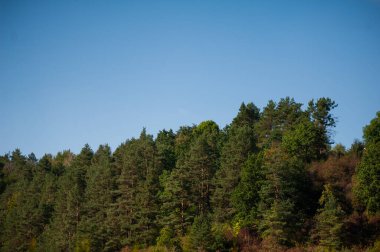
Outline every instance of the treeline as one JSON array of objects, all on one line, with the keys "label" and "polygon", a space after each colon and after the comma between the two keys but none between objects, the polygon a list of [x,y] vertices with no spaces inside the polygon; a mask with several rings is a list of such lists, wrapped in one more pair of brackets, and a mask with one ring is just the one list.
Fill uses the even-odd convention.
[{"label": "treeline", "polygon": [[101,145],[95,152],[86,144],[78,155],[67,150],[55,155],[47,154],[38,160],[33,153],[25,157],[18,149],[0,157],[0,240],[1,251],[122,251],[142,250],[151,251],[299,251],[329,250],[380,251],[380,111],[364,130],[364,142],[355,141],[349,149],[339,144],[332,148],[332,129],[337,122],[331,111],[337,106],[329,97],[310,101],[306,107],[290,98],[284,98],[277,102],[271,101],[260,111],[253,103],[242,104],[238,113],[231,123],[221,130],[214,121],[205,121],[197,125],[180,127],[179,131],[161,130],[154,139],[144,128],[139,137],[126,140],[113,153],[108,145]]}]

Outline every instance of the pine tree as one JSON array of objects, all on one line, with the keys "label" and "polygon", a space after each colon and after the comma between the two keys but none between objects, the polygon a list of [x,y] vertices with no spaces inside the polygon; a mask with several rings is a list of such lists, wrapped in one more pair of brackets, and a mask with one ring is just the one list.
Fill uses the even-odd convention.
[{"label": "pine tree", "polygon": [[70,166],[65,169],[65,173],[58,179],[58,189],[54,208],[54,212],[51,223],[47,228],[42,239],[43,246],[45,249],[58,250],[72,250],[75,248],[77,236],[78,226],[83,214],[83,208],[82,208],[86,186],[86,173],[91,163],[93,152],[87,143],[82,149],[79,155],[74,158]]},{"label": "pine tree", "polygon": [[[219,128],[213,121],[204,121],[195,128],[189,130],[189,128],[183,128],[177,133],[176,146],[178,157],[176,167],[171,173],[167,172],[161,177],[161,184],[163,189],[159,196],[162,203],[161,212],[161,220],[162,226],[161,235],[158,240],[162,243],[165,237],[167,245],[174,244],[178,244],[178,238],[184,235],[197,215],[208,213],[210,209],[211,180],[218,166],[218,144]],[[171,228],[175,231],[172,233],[165,232]]]},{"label": "pine tree", "polygon": [[202,214],[195,218],[190,230],[189,236],[191,245],[191,250],[194,251],[212,251],[213,247],[213,239],[211,229],[211,220],[210,216]]},{"label": "pine tree", "polygon": [[271,100],[268,103],[261,114],[260,119],[257,124],[255,128],[258,135],[258,146],[265,148],[271,147],[272,143],[278,144],[282,141],[282,137],[285,132],[290,129],[300,121],[305,114],[301,109],[302,103],[296,103],[293,98],[285,97],[287,98],[283,98],[277,103]]},{"label": "pine tree", "polygon": [[159,246],[165,246],[169,247],[178,246],[178,241],[175,237],[180,235],[180,229],[179,206],[177,205],[178,199],[174,199],[180,192],[178,181],[172,181],[169,177],[176,164],[175,145],[175,140],[176,136],[172,130],[167,131],[163,130],[159,132],[155,141],[156,149],[156,164],[157,170],[159,170],[161,174],[159,180],[159,191],[158,195],[159,203],[161,206],[158,213],[159,217],[157,223],[160,229],[160,234],[156,241]]},{"label": "pine tree", "polygon": [[315,238],[319,241],[319,245],[326,248],[331,249],[337,249],[341,248],[342,244],[342,231],[343,221],[342,221],[344,214],[333,193],[331,185],[328,184],[324,186],[324,190],[320,199],[319,202],[321,206],[316,216],[316,221]]},{"label": "pine tree", "polygon": [[160,195],[161,206],[160,213],[160,223],[163,228],[170,228],[174,230],[175,236],[180,237],[186,234],[187,228],[191,225],[194,214],[194,208],[191,199],[190,189],[190,185],[188,177],[188,173],[182,168],[178,169],[176,167],[171,173],[167,175],[162,177],[162,184],[164,189]]},{"label": "pine tree", "polygon": [[41,208],[39,208],[40,199],[43,181],[38,173],[37,166],[37,161],[34,155],[30,155],[26,158],[17,148],[12,154],[10,159],[6,158],[4,166],[4,175],[7,186],[0,199],[1,204],[0,213],[1,240],[2,248],[6,251],[23,251],[28,249],[33,239],[34,242],[41,232],[41,228],[44,223]]},{"label": "pine tree", "polygon": [[137,151],[137,147],[138,141],[135,139],[131,139],[119,147],[115,152],[115,161],[117,170],[120,170],[120,176],[117,181],[118,187],[118,193],[120,196],[118,197],[115,212],[111,215],[116,216],[120,230],[118,232],[121,245],[131,244],[132,235],[131,226],[134,220],[133,215],[135,211],[135,198],[136,196],[138,183],[141,179],[139,168],[142,165],[138,162],[139,154]]},{"label": "pine tree", "polygon": [[196,136],[189,151],[189,155],[184,165],[189,173],[189,179],[192,201],[194,205],[197,205],[197,215],[202,214],[207,214],[210,210],[210,205],[211,181],[218,166],[218,141],[219,127],[213,122],[207,121],[200,124],[195,130]]},{"label": "pine tree", "polygon": [[220,168],[217,172],[214,181],[215,189],[212,196],[212,203],[214,214],[213,216],[216,223],[223,223],[232,219],[236,211],[231,202],[232,193],[239,181],[242,167],[250,154],[256,151],[256,137],[254,131],[254,123],[259,119],[259,110],[251,103],[246,106],[242,103],[238,114],[234,119],[228,131],[227,140],[221,151],[221,155]]},{"label": "pine tree", "polygon": [[380,162],[380,112],[364,129],[364,142],[355,141],[349,151],[337,144],[332,150],[332,129],[337,121],[331,113],[337,104],[328,97],[310,101],[306,112],[301,109],[302,105],[287,97],[276,103],[271,100],[261,113],[252,103],[241,105],[239,112],[230,125],[221,130],[214,121],[205,121],[197,125],[181,127],[175,134],[172,130],[161,130],[155,140],[143,130],[137,139],[133,138],[120,145],[113,154],[108,145],[101,145],[95,154],[87,144],[77,156],[66,150],[55,155],[45,154],[39,161],[34,154],[23,155],[19,149],[0,157],[0,251],[118,251],[122,250],[205,251],[251,250],[261,249],[270,251],[285,250],[295,245],[305,246],[314,240],[320,250],[330,250],[364,248],[371,245],[378,235],[377,225],[380,206],[379,166]]},{"label": "pine tree", "polygon": [[108,210],[113,202],[113,195],[112,193],[115,189],[115,182],[113,176],[111,150],[108,145],[100,145],[93,157],[91,165],[88,168],[86,175],[86,189],[84,197],[84,202],[82,207],[83,211],[83,218],[81,218],[78,229],[78,239],[77,244],[81,244],[86,241],[88,242],[92,251],[101,251],[103,250],[108,239],[107,224],[106,222],[107,218]]},{"label": "pine tree", "polygon": [[380,212],[380,141],[380,112],[377,112],[377,116],[364,128],[364,133],[365,147],[362,159],[357,170],[355,185],[354,190],[356,197],[359,202],[370,215],[374,215]]},{"label": "pine tree", "polygon": [[156,224],[156,218],[158,210],[158,204],[156,196],[159,189],[159,183],[158,179],[160,175],[155,166],[155,147],[152,135],[147,135],[144,128],[139,139],[133,139],[129,141],[123,146],[121,160],[116,160],[121,170],[121,174],[118,183],[118,188],[120,196],[117,203],[117,214],[120,225],[121,245],[136,246],[146,246],[154,242],[158,232]]},{"label": "pine tree", "polygon": [[318,135],[317,142],[315,143],[316,147],[319,147],[319,155],[326,155],[329,145],[333,143],[331,139],[331,134],[332,134],[331,130],[336,124],[335,118],[331,112],[335,108],[338,106],[335,102],[329,98],[322,97],[324,98],[319,98],[315,103],[313,99],[309,102],[307,112],[311,119],[317,129]]},{"label": "pine tree", "polygon": [[157,149],[156,156],[156,162],[157,162],[156,166],[159,171],[168,170],[166,171],[171,171],[175,166],[176,161],[175,148],[175,135],[172,130],[166,131],[167,130],[163,130],[159,132],[155,141],[156,149]]},{"label": "pine tree", "polygon": [[296,234],[299,228],[299,225],[304,217],[303,200],[303,186],[305,183],[306,172],[302,164],[299,160],[288,157],[279,147],[273,147],[265,152],[264,160],[265,180],[261,186],[260,195],[260,200],[258,208],[258,220],[257,218],[258,229],[262,237],[273,245],[288,246],[293,245],[297,238]]},{"label": "pine tree", "polygon": [[251,154],[246,163],[245,163],[241,172],[241,179],[239,183],[233,192],[232,197],[232,204],[236,210],[236,214],[235,219],[243,226],[252,228],[255,221],[257,217],[257,211],[259,200],[259,192],[264,181],[265,177],[262,165],[263,153],[256,154]]},{"label": "pine tree", "polygon": [[191,144],[195,136],[195,127],[181,127],[176,134],[175,143],[176,167],[170,172],[164,172],[161,178],[160,184],[162,189],[159,196],[161,204],[160,213],[160,223],[163,229],[173,228],[175,232],[171,234],[177,237],[170,237],[171,240],[175,240],[179,237],[185,235],[187,228],[191,225],[194,214],[194,209],[191,198],[190,170],[188,166],[184,165],[187,161]]}]

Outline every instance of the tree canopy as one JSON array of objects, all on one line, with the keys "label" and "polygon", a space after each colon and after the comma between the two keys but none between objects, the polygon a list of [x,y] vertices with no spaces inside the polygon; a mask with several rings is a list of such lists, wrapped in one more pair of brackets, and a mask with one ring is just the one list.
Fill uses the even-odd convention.
[{"label": "tree canopy", "polygon": [[324,97],[311,101],[305,106],[288,96],[277,101],[270,101],[261,110],[252,103],[242,103],[231,123],[222,128],[212,120],[206,120],[196,125],[180,127],[177,131],[162,129],[155,138],[143,128],[139,137],[128,139],[112,151],[109,145],[101,145],[94,151],[87,143],[77,155],[68,150],[53,154],[45,154],[39,160],[33,153],[26,155],[17,149],[0,157],[0,251],[283,251],[294,249],[302,251],[316,251],[349,249],[354,251],[377,250],[380,240],[380,111],[363,130],[363,141],[357,140],[348,148],[340,144],[333,145],[333,129],[337,122],[333,112],[337,104],[329,98]]}]

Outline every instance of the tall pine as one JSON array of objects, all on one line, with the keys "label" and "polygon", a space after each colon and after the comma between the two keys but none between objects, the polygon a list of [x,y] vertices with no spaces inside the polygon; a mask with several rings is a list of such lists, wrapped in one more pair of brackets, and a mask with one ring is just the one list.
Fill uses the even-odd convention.
[{"label": "tall pine", "polygon": [[256,136],[254,131],[254,127],[259,118],[259,111],[257,107],[251,103],[245,105],[244,102],[241,106],[237,115],[234,119],[227,133],[227,140],[221,151],[220,169],[216,173],[214,181],[214,189],[212,197],[212,204],[214,213],[213,218],[215,223],[222,223],[230,221],[236,212],[235,208],[231,202],[232,192],[239,183],[241,170],[249,155],[256,151]]}]

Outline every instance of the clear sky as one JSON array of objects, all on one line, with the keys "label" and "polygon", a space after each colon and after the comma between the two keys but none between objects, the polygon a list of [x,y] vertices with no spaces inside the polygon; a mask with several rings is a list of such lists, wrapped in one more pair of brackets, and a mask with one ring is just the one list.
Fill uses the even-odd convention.
[{"label": "clear sky", "polygon": [[33,152],[39,157],[45,153],[55,153],[68,148],[76,153],[88,142],[95,150],[99,144],[108,143],[114,149],[128,138],[137,137],[144,126],[151,135],[164,128],[177,130],[179,126],[197,124],[204,120],[214,120],[222,127],[231,122],[242,102],[253,102],[262,109],[271,98],[276,101],[289,95],[305,105],[310,99],[325,96],[332,97],[339,105],[334,112],[338,119],[334,140],[349,147],[353,140],[362,137],[362,127],[372,119],[380,108],[380,1],[371,0],[245,1],[202,0],[182,1],[34,1],[0,0],[0,155],[18,148],[25,154]]}]

